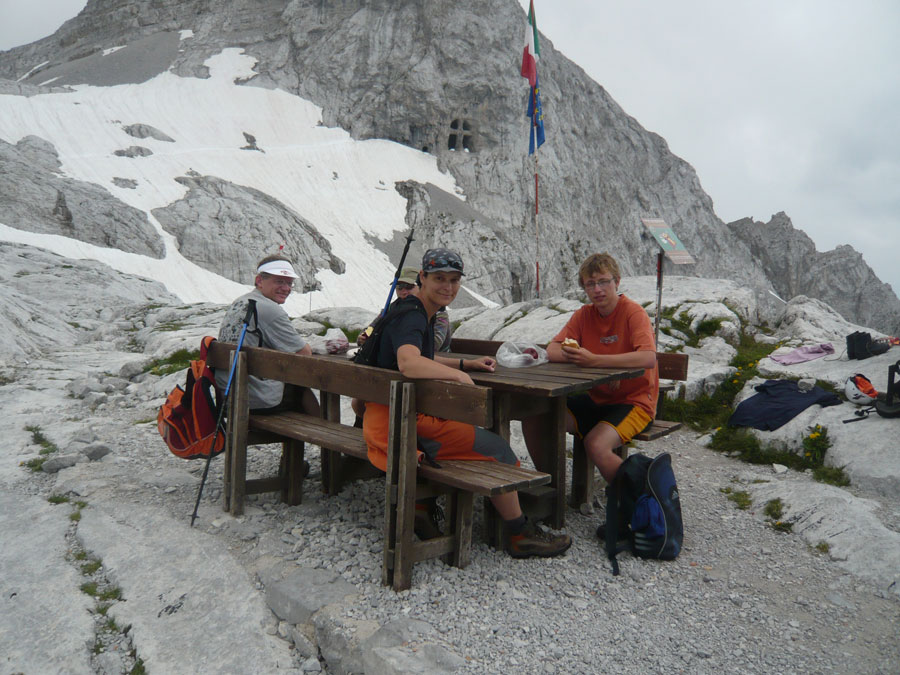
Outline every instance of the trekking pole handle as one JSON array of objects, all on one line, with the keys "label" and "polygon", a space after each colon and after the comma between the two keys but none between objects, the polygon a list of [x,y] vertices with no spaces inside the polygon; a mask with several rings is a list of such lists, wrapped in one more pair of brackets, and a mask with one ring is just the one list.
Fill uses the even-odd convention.
[{"label": "trekking pole handle", "polygon": [[248,299],[247,311],[244,317],[243,322],[244,326],[249,325],[251,318],[255,315],[256,309],[256,300],[252,299]]}]

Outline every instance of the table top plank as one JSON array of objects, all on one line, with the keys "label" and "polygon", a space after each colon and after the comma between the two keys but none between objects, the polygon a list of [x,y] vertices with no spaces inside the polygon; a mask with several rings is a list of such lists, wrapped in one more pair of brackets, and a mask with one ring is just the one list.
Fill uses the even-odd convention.
[{"label": "table top plank", "polygon": [[[555,397],[586,390],[603,383],[640,376],[645,371],[641,368],[582,368],[574,364],[549,362],[544,364],[522,368],[510,368],[498,365],[493,373],[482,371],[467,371],[475,384],[491,387],[496,390],[547,397]],[[467,355],[449,354],[449,358],[466,358]]]}]

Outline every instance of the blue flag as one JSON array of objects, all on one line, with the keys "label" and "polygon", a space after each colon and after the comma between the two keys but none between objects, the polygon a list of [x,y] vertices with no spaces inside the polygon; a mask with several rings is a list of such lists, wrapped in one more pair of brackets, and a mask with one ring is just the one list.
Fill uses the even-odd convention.
[{"label": "blue flag", "polygon": [[543,120],[543,113],[540,96],[540,91],[539,80],[536,80],[535,86],[530,91],[527,115],[531,121],[530,130],[529,155],[534,154],[535,150],[541,146],[545,140],[545,136]]}]

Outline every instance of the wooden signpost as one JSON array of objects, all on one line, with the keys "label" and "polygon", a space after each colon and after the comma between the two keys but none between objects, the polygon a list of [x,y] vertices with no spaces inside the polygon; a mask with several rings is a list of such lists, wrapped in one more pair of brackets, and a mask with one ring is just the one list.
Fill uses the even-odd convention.
[{"label": "wooden signpost", "polygon": [[696,263],[694,259],[687,251],[670,226],[661,219],[641,218],[643,223],[660,247],[660,251],[657,256],[657,307],[654,325],[654,339],[658,344],[659,327],[662,308],[663,262],[666,257],[674,264],[679,265]]}]

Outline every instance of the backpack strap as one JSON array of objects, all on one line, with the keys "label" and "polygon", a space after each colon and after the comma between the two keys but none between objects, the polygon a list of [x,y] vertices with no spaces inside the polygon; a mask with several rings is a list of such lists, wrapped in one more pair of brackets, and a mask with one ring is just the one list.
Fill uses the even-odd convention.
[{"label": "backpack strap", "polygon": [[620,572],[617,556],[618,552],[616,545],[618,540],[619,512],[619,499],[621,488],[621,481],[615,479],[607,491],[606,519],[605,538],[605,545],[607,556],[612,568],[613,576],[618,576]]}]

